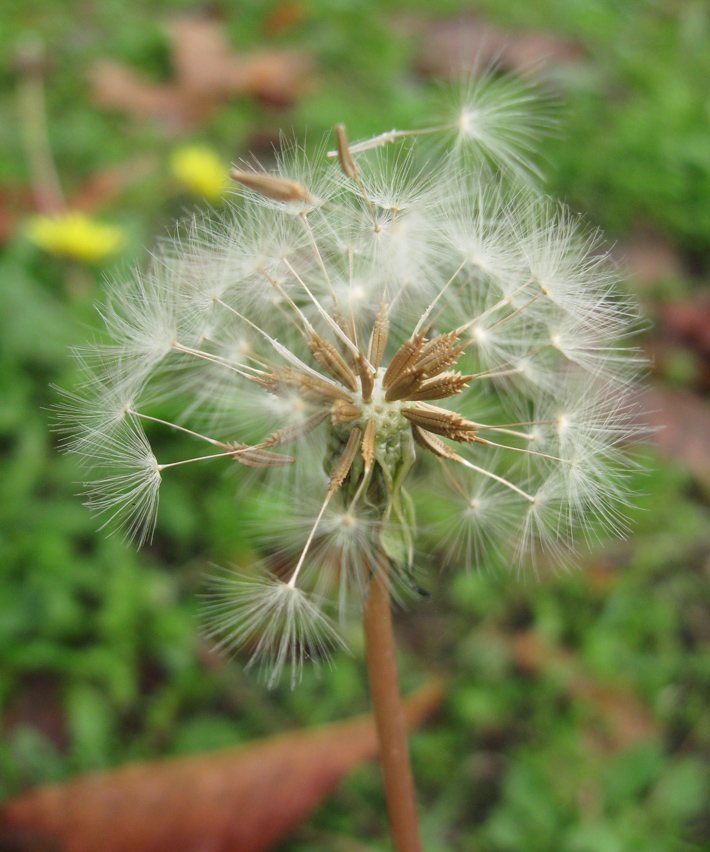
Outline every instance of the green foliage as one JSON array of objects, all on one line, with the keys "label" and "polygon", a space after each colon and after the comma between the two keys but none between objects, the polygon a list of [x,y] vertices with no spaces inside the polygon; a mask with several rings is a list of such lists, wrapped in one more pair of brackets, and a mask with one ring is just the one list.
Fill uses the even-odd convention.
[{"label": "green foliage", "polygon": [[[492,564],[466,574],[450,567],[435,576],[430,600],[415,601],[399,623],[404,684],[413,686],[431,670],[451,673],[448,698],[436,724],[413,739],[427,848],[492,852],[697,852],[708,848],[709,656],[708,510],[686,473],[653,458],[649,475],[641,477],[630,542],[585,555],[585,568],[535,580]],[[238,533],[241,518],[278,518],[278,506],[243,504],[236,479],[186,467],[165,484],[156,536],[141,553],[100,531],[79,500],[81,471],[59,451],[47,409],[58,399],[50,384],[72,387],[78,379],[67,353],[95,325],[91,304],[108,285],[101,274],[45,257],[23,240],[21,227],[0,256],[0,796],[96,767],[228,746],[292,727],[321,723],[366,709],[361,639],[354,629],[347,654],[319,679],[309,672],[299,690],[265,693],[237,662],[217,659],[199,636],[196,599],[207,564],[252,559],[252,543]],[[710,74],[710,14],[704,3],[488,0],[477,5],[503,26],[551,29],[579,41],[583,54],[558,75],[565,105],[559,139],[548,142],[547,153],[555,167],[551,189],[619,235],[645,222],[707,263],[710,246],[710,150],[706,85]],[[159,126],[129,122],[90,103],[87,68],[97,57],[119,59],[154,81],[170,78],[171,64],[163,19],[176,12],[194,11],[193,3],[138,0],[126,16],[124,2],[108,0],[88,5],[45,0],[40,4],[4,4],[0,14],[0,106],[15,110],[11,60],[19,40],[34,32],[43,36],[53,64],[47,106],[51,143],[63,184],[71,192],[99,169],[124,163],[138,152],[154,154],[160,165],[117,196],[101,214],[123,225],[130,236],[118,272],[187,208],[171,184],[165,163],[172,141]],[[292,30],[273,36],[269,44],[307,49],[319,67],[319,84],[287,112],[235,98],[193,133],[233,160],[258,143],[265,152],[279,125],[308,131],[314,142],[337,121],[346,121],[352,138],[415,120],[431,86],[414,73],[415,44],[392,24],[406,11],[433,18],[465,9],[463,2],[394,4],[308,0]],[[383,811],[378,773],[368,766],[357,773],[312,822],[315,829],[359,837],[379,834]],[[613,739],[605,709],[569,689],[576,676],[634,698],[659,733],[626,743]],[[263,26],[271,4],[222,4],[221,11],[232,45],[245,50],[268,42]],[[18,127],[0,124],[0,185],[18,186],[28,178]],[[516,661],[513,639],[524,631],[570,656],[527,672]],[[417,522],[433,530],[443,505],[433,500]],[[439,562],[434,535],[415,559]]]}]

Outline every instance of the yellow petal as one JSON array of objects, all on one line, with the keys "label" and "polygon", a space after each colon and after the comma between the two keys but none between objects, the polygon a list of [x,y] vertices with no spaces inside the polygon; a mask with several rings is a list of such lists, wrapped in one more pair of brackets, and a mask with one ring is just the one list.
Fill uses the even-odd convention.
[{"label": "yellow petal", "polygon": [[53,215],[41,215],[31,218],[28,223],[27,234],[30,240],[49,254],[91,264],[99,262],[116,253],[125,242],[125,235],[120,228],[100,223],[80,212],[71,211]]},{"label": "yellow petal", "polygon": [[214,150],[206,146],[187,146],[174,151],[170,160],[170,166],[173,173],[182,186],[194,195],[212,200],[218,200],[229,186],[227,166],[220,159]]}]

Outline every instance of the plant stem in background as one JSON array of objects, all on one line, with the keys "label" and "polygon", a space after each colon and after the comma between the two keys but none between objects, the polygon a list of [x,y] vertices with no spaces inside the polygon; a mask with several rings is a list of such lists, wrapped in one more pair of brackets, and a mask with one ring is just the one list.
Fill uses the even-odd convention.
[{"label": "plant stem in background", "polygon": [[35,205],[41,213],[50,214],[63,212],[66,207],[50,146],[47,127],[44,89],[45,57],[42,43],[34,40],[23,45],[18,52],[17,66],[18,78],[18,107],[29,169]]},{"label": "plant stem in background", "polygon": [[399,690],[386,562],[383,558],[381,568],[374,573],[370,583],[363,619],[366,647],[366,657],[369,686],[380,747],[380,753],[392,841],[397,852],[421,852],[414,787],[407,745],[405,722]]}]

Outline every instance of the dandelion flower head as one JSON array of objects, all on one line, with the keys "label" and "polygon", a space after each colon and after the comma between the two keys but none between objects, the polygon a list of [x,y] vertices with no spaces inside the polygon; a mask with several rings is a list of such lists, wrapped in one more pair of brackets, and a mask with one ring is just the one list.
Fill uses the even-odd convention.
[{"label": "dandelion flower head", "polygon": [[229,187],[228,170],[214,150],[206,145],[190,145],[177,148],[170,157],[170,167],[173,174],[180,185],[199,198],[204,198],[212,202],[219,200]]},{"label": "dandelion flower head", "polygon": [[89,264],[99,263],[116,254],[123,246],[126,240],[125,235],[120,228],[98,222],[77,211],[70,211],[53,215],[37,215],[29,221],[27,231],[30,241],[51,255]]},{"label": "dandelion flower head", "polygon": [[[469,87],[460,112],[430,129],[388,132],[349,147],[343,127],[336,128],[337,149],[308,154],[295,142],[284,141],[270,170],[244,165],[232,172],[241,194],[218,220],[195,219],[156,252],[149,268],[114,288],[101,311],[108,340],[81,350],[87,381],[79,394],[66,394],[60,409],[69,447],[92,468],[87,504],[143,543],[153,532],[161,482],[179,465],[204,464],[238,470],[245,494],[274,507],[272,527],[260,530],[269,556],[259,566],[221,573],[213,579],[205,607],[208,629],[225,648],[246,648],[274,683],[285,663],[296,681],[305,659],[323,659],[338,639],[337,622],[362,604],[371,578],[385,567],[393,591],[416,587],[417,543],[415,496],[441,501],[440,552],[461,568],[482,565],[492,549],[519,565],[568,559],[579,533],[623,532],[629,466],[622,447],[635,433],[630,393],[640,362],[626,341],[636,319],[636,308],[616,287],[616,274],[599,237],[565,207],[548,199],[532,180],[528,154],[536,129],[530,88],[521,83],[496,90],[497,77]],[[168,461],[156,458],[143,429],[181,430],[197,447],[192,456]],[[452,142],[447,151],[427,144],[432,138]]]}]

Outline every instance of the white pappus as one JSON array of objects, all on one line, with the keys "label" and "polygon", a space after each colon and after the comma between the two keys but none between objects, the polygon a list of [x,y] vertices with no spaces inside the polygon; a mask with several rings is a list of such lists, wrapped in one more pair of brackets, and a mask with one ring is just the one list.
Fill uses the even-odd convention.
[{"label": "white pappus", "polygon": [[[79,392],[65,395],[58,412],[68,447],[89,464],[88,504],[142,543],[153,534],[160,482],[179,464],[239,467],[254,499],[276,506],[275,528],[257,530],[269,554],[261,564],[214,576],[204,608],[208,630],[224,648],[245,648],[274,684],[286,663],[295,683],[306,659],[323,660],[339,639],[336,622],[361,605],[373,574],[386,559],[392,590],[415,585],[416,524],[410,491],[444,500],[435,526],[448,561],[467,568],[484,561],[489,548],[508,554],[512,565],[530,564],[545,551],[551,560],[567,559],[578,533],[601,527],[622,534],[629,466],[621,445],[637,436],[630,393],[642,362],[626,340],[637,318],[635,304],[616,289],[616,273],[595,233],[533,185],[529,145],[547,120],[536,116],[533,90],[526,82],[487,75],[466,87],[456,112],[424,129],[391,131],[349,146],[342,127],[337,129],[338,149],[310,154],[294,142],[284,143],[271,173],[251,164],[233,170],[242,195],[219,220],[196,219],[156,251],[149,268],[116,287],[101,312],[108,340],[81,349],[87,381]],[[148,421],[153,429],[180,430],[197,446],[193,456],[163,463],[154,457],[143,428]],[[448,152],[428,145],[425,159],[418,155],[429,139],[449,142]]]}]

